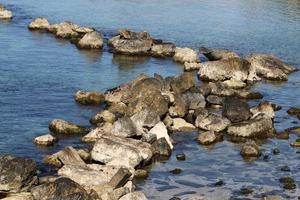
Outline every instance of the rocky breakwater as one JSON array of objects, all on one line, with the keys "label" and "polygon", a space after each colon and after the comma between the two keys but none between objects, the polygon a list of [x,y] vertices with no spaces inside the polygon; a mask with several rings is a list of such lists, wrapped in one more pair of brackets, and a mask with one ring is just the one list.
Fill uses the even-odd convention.
[{"label": "rocky breakwater", "polygon": [[28,25],[28,29],[34,31],[45,31],[53,34],[58,38],[66,39],[75,44],[78,48],[83,49],[102,49],[103,45],[103,38],[102,34],[93,28],[85,27],[80,26],[71,22],[67,21],[55,24],[50,24],[46,18],[38,18],[34,20]]},{"label": "rocky breakwater", "polygon": [[12,11],[7,10],[1,3],[0,5],[0,20],[9,20],[13,18],[13,14]]}]

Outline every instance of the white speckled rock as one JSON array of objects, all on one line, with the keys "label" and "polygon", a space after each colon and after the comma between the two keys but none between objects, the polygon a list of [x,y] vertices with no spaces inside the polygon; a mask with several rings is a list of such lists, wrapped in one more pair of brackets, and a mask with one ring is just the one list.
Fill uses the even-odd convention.
[{"label": "white speckled rock", "polygon": [[198,53],[194,50],[189,48],[182,48],[176,47],[174,56],[173,57],[174,61],[182,63],[189,62],[191,63],[200,62]]}]

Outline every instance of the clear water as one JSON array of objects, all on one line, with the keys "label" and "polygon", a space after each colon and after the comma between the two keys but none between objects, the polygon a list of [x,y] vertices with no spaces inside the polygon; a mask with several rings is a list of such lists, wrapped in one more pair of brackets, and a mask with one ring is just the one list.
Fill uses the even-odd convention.
[{"label": "clear water", "polygon": [[[81,147],[80,137],[63,138],[57,145],[51,148],[39,148],[32,144],[32,138],[47,132],[48,123],[54,118],[62,118],[89,127],[88,119],[101,108],[79,106],[72,99],[73,95],[78,89],[103,91],[132,79],[141,73],[151,74],[158,73],[164,76],[179,74],[182,70],[181,66],[174,64],[170,59],[140,58],[129,59],[122,57],[115,57],[106,50],[99,52],[80,51],[66,41],[55,39],[52,35],[29,32],[26,27],[31,20],[37,17],[47,17],[51,23],[69,20],[82,25],[95,27],[109,39],[119,28],[129,28],[137,31],[148,30],[153,37],[176,43],[179,46],[186,46],[196,48],[203,46],[232,49],[243,56],[253,52],[261,52],[274,53],[290,64],[300,67],[300,0],[214,0],[167,0],[163,1],[111,0],[54,0],[50,1],[40,0],[2,0],[1,2],[14,12],[15,18],[9,22],[0,22],[0,153],[9,153],[33,158],[38,161],[44,171],[50,170],[42,165],[43,156],[63,148],[67,145]],[[300,189],[289,191],[281,189],[278,179],[285,175],[293,176],[300,188],[299,149],[289,147],[289,141],[294,140],[296,136],[287,141],[272,139],[265,141],[261,146],[264,154],[271,155],[268,161],[261,158],[254,162],[246,162],[239,156],[239,145],[226,141],[217,144],[210,148],[200,146],[194,141],[195,133],[174,134],[174,138],[178,143],[170,159],[163,163],[155,163],[148,178],[138,183],[139,189],[144,191],[149,199],[167,199],[173,196],[186,197],[197,194],[203,194],[214,199],[227,199],[231,196],[241,196],[237,191],[244,186],[249,186],[255,189],[254,195],[240,197],[258,198],[263,194],[276,194],[293,199],[300,195]],[[283,109],[276,114],[276,129],[282,130],[288,127],[300,125],[299,120],[285,114],[289,106],[300,106],[300,72],[291,75],[287,83],[258,83],[254,89],[263,92],[265,100],[270,100],[281,105]],[[183,151],[187,157],[187,161],[176,161],[175,154]],[[184,171],[178,175],[173,175],[168,171],[175,168],[180,168]],[[274,156],[270,153],[275,146],[282,150],[280,155]],[[278,169],[284,165],[289,165],[292,172],[282,172]],[[211,185],[220,179],[226,184],[218,188]]]}]

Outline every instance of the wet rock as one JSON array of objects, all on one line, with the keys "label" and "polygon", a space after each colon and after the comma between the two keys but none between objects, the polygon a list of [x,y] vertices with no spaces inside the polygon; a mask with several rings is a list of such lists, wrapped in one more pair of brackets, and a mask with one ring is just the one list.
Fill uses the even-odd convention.
[{"label": "wet rock", "polygon": [[153,43],[153,41],[148,32],[138,32],[140,33],[129,31],[131,30],[120,30],[118,35],[110,39],[109,38],[108,44],[112,49],[113,52],[118,53],[132,55],[146,54],[150,53],[151,48]]},{"label": "wet rock", "polygon": [[200,48],[200,53],[207,57],[210,61],[221,60],[233,58],[239,58],[238,54],[237,54],[234,52],[227,49],[211,49],[203,47]]},{"label": "wet rock", "polygon": [[134,178],[143,178],[143,179],[147,177],[148,176],[148,172],[145,170],[141,169],[137,169],[134,174]]},{"label": "wet rock", "polygon": [[291,108],[286,112],[290,115],[299,115],[300,113],[300,108],[297,108],[293,107]]},{"label": "wet rock", "polygon": [[201,64],[200,70],[199,70],[198,74],[201,80],[208,81],[224,81],[230,79],[234,79],[240,81],[245,81],[247,80],[250,66],[249,62],[245,60],[237,58],[232,58],[230,59],[214,61],[209,61]]},{"label": "wet rock", "polygon": [[73,199],[82,200],[90,200],[95,199],[88,195],[88,194],[86,190],[78,184],[68,178],[60,178],[53,182],[40,185],[32,189],[31,192],[34,198],[34,199],[45,200],[53,199],[60,200],[69,200]]},{"label": "wet rock", "polygon": [[141,192],[133,192],[128,194],[127,194],[120,198],[119,200],[147,200],[146,196]]},{"label": "wet rock", "polygon": [[102,33],[96,32],[98,31],[95,31],[87,33],[77,42],[79,43],[76,44],[78,48],[85,49],[101,49],[103,46],[103,38],[101,34]]},{"label": "wet rock", "polygon": [[186,132],[184,131],[190,132],[188,131],[193,131],[197,128],[194,125],[187,122],[184,119],[180,118],[174,118],[173,121],[173,125],[172,123],[171,130],[173,131]]},{"label": "wet rock", "polygon": [[88,132],[88,130],[87,129],[82,127],[66,121],[61,119],[54,119],[54,120],[50,122],[49,126],[49,130],[54,133],[59,134],[83,134]]},{"label": "wet rock", "polygon": [[110,123],[114,123],[116,121],[116,117],[114,113],[113,113],[108,110],[104,110],[98,113],[93,117],[90,120],[91,123],[94,124],[99,124],[105,122]]},{"label": "wet rock", "polygon": [[229,126],[227,132],[229,135],[243,137],[253,137],[266,138],[272,136],[274,133],[274,131],[272,119],[267,117],[263,115],[259,115],[254,118],[251,118],[250,120],[242,122]]},{"label": "wet rock", "polygon": [[125,116],[126,117],[119,118],[113,125],[112,130],[112,134],[117,135],[115,136],[128,137],[132,137],[137,135],[138,133],[135,125],[131,119],[130,118]]},{"label": "wet rock", "polygon": [[168,133],[167,129],[163,122],[159,122],[148,132],[151,134],[157,135],[156,136],[157,140],[161,138],[165,138],[169,145],[171,149],[173,149],[173,145],[169,136]]},{"label": "wet rock", "polygon": [[34,160],[23,158],[15,157],[8,155],[3,155],[1,156],[0,157],[0,192],[3,193],[12,193],[28,191],[32,186],[36,184],[38,180],[37,177],[37,166]]},{"label": "wet rock", "polygon": [[192,62],[185,62],[184,65],[184,70],[187,71],[199,70],[200,69],[202,65],[200,63],[194,62],[190,63]]},{"label": "wet rock", "polygon": [[246,87],[246,83],[242,81],[234,79],[230,79],[230,80],[223,81],[223,85],[228,88],[235,89],[241,89]]},{"label": "wet rock", "polygon": [[189,48],[182,48],[176,47],[174,56],[173,57],[174,61],[182,63],[186,63],[187,62],[192,63],[196,63],[200,62],[198,53],[194,50]]},{"label": "wet rock", "polygon": [[67,39],[75,38],[79,36],[78,32],[76,32],[76,29],[79,28],[78,25],[75,24],[71,22],[66,21],[66,22],[59,23],[57,24],[53,24],[49,26],[48,27],[48,31],[56,35],[56,37]]},{"label": "wet rock", "polygon": [[207,95],[206,101],[211,105],[222,105],[223,103],[223,98],[215,95],[209,95],[208,97]]},{"label": "wet rock", "polygon": [[113,125],[110,123],[105,123],[103,124],[99,127],[96,128],[92,130],[86,135],[83,138],[82,136],[82,141],[85,142],[95,142],[97,139],[102,137],[102,135],[106,134],[108,135],[112,133],[112,131]]},{"label": "wet rock", "polygon": [[267,101],[263,101],[265,102],[262,102],[257,106],[250,109],[250,112],[254,115],[258,114],[259,113],[263,113],[270,118],[272,118],[272,120],[275,116],[275,111],[273,107],[274,107],[273,104]]},{"label": "wet rock", "polygon": [[289,134],[291,134],[287,131],[282,131],[284,132],[276,133],[275,137],[278,139],[286,140],[289,139]]},{"label": "wet rock", "polygon": [[38,18],[34,20],[28,25],[28,28],[31,30],[46,30],[50,24],[49,23],[47,19],[45,18]]},{"label": "wet rock", "polygon": [[292,66],[285,63],[278,58],[273,55],[261,54],[251,54],[247,59],[251,64],[251,71],[255,71],[257,75],[261,76],[267,79],[272,80],[285,81],[288,79],[287,74],[292,73],[290,72],[296,71],[296,68]]},{"label": "wet rock", "polygon": [[77,93],[76,91],[75,98],[74,96],[76,102],[81,104],[84,105],[99,105],[103,103],[105,99],[105,96],[99,92],[92,92],[78,91]]},{"label": "wet rock", "polygon": [[186,114],[188,109],[188,105],[184,98],[180,95],[176,94],[178,95],[175,95],[174,106],[171,106],[169,109],[169,115],[172,117],[184,117]]},{"label": "wet rock", "polygon": [[172,150],[166,139],[163,137],[155,141],[152,145],[152,146],[154,150],[154,155],[159,158],[163,158],[168,157],[171,155]]},{"label": "wet rock", "polygon": [[283,166],[279,169],[282,171],[286,172],[290,172],[291,171],[289,167],[287,166]]},{"label": "wet rock", "polygon": [[175,54],[175,50],[176,46],[174,44],[170,43],[160,43],[156,44],[152,44],[154,45],[151,47],[151,53],[153,56],[164,57],[169,57],[174,55]]},{"label": "wet rock", "polygon": [[183,95],[182,95],[185,100],[186,104],[188,105],[188,109],[191,110],[195,110],[200,108],[204,108],[206,106],[206,102],[204,97],[201,93],[195,92],[188,92],[190,91],[183,93]]},{"label": "wet rock", "polygon": [[151,144],[157,140],[157,138],[156,134],[151,133],[147,132],[149,133],[144,133],[142,136],[141,140],[142,142],[146,142],[150,144]]},{"label": "wet rock", "polygon": [[201,118],[198,116],[197,118],[195,124],[196,122],[196,126],[204,130],[219,132],[224,130],[230,125],[230,121],[226,118],[221,116],[222,115],[214,114],[210,114],[206,117]]},{"label": "wet rock", "polygon": [[89,150],[85,149],[78,149],[77,152],[80,157],[83,161],[88,162],[91,160],[91,155]]},{"label": "wet rock", "polygon": [[207,86],[209,89],[210,87],[210,94],[212,95],[216,95],[222,97],[230,96],[234,96],[236,93],[236,91],[232,89],[228,88],[227,88],[220,82],[209,82]]},{"label": "wet rock", "polygon": [[244,195],[248,195],[254,192],[254,189],[250,187],[244,187],[240,189],[240,193]]},{"label": "wet rock", "polygon": [[209,145],[215,142],[216,142],[217,138],[216,133],[213,131],[205,131],[207,132],[203,132],[199,133],[198,138],[197,136],[197,141],[201,144],[205,145]]},{"label": "wet rock", "polygon": [[186,160],[186,158],[185,154],[178,154],[177,153],[176,158],[178,161],[182,161]]},{"label": "wet rock", "polygon": [[92,158],[94,160],[109,165],[122,166],[126,167],[133,168],[139,165],[142,165],[149,162],[153,154],[152,151],[151,145],[147,143],[132,139],[114,136],[113,135],[107,136],[103,135],[102,137],[98,139],[93,148],[91,152]]},{"label": "wet rock", "polygon": [[34,139],[34,143],[38,145],[46,146],[50,146],[54,144],[55,141],[57,141],[57,139],[51,135],[50,134],[46,134],[46,135],[39,136]]},{"label": "wet rock", "polygon": [[292,142],[289,144],[293,147],[300,147],[300,138],[297,139],[293,142]]},{"label": "wet rock", "polygon": [[279,179],[279,181],[282,185],[283,188],[289,190],[297,189],[296,188],[296,184],[293,178],[289,177],[283,177]]},{"label": "wet rock", "polygon": [[263,97],[263,95],[262,94],[258,92],[244,91],[239,91],[237,94],[238,97],[242,99],[262,99]]},{"label": "wet rock", "polygon": [[261,200],[283,200],[283,198],[279,196],[268,196],[261,198]]},{"label": "wet rock", "polygon": [[170,82],[170,86],[172,91],[178,94],[180,94],[186,91],[195,86],[196,82],[195,81],[195,77],[193,73],[191,72],[185,72],[180,75],[176,77],[173,78]]},{"label": "wet rock", "polygon": [[145,109],[135,114],[130,118],[134,124],[137,130],[137,134],[140,135],[145,134],[143,133],[148,132],[144,130],[146,129],[149,129],[153,127],[159,122],[160,122],[160,118],[158,114],[157,113],[153,111],[148,109]]},{"label": "wet rock", "polygon": [[116,115],[117,116],[122,116],[126,114],[128,106],[127,108],[127,105],[124,103],[121,102],[117,103],[111,103],[107,108],[108,111]]},{"label": "wet rock", "polygon": [[12,19],[13,15],[11,11],[5,9],[4,6],[0,5],[0,20],[7,20]]},{"label": "wet rock", "polygon": [[170,173],[178,175],[177,174],[183,173],[182,172],[182,170],[178,168],[176,168],[172,170],[171,169]]},{"label": "wet rock", "polygon": [[274,149],[272,150],[274,151],[272,151],[274,155],[276,155],[280,154],[280,149],[276,148]]},{"label": "wet rock", "polygon": [[246,157],[259,157],[260,153],[259,148],[255,143],[256,142],[250,141],[252,142],[247,142],[246,144],[242,145],[241,150],[240,152],[241,156]]},{"label": "wet rock", "polygon": [[228,118],[230,121],[234,123],[243,121],[247,120],[251,117],[250,108],[247,102],[246,102],[234,97],[226,97],[223,104],[224,104],[223,108],[222,113],[223,116]]}]

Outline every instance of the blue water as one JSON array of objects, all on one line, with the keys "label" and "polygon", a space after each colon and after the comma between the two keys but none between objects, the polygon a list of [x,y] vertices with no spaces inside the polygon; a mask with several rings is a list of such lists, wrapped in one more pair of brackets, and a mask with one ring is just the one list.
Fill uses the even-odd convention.
[{"label": "blue water", "polygon": [[[29,32],[26,27],[31,20],[37,17],[47,17],[51,23],[69,20],[81,25],[94,27],[103,33],[106,39],[114,35],[119,28],[129,28],[137,31],[148,30],[153,37],[176,43],[179,46],[198,48],[202,46],[231,49],[244,56],[252,52],[263,52],[275,54],[287,62],[300,68],[300,0],[214,0],[168,0],[164,1],[110,0],[54,0],[50,1],[40,0],[2,0],[1,3],[14,12],[15,18],[9,22],[0,22],[0,153],[7,153],[34,158],[43,168],[42,161],[43,156],[63,148],[67,145],[82,147],[79,137],[63,138],[54,148],[39,148],[32,144],[32,138],[48,132],[48,123],[54,118],[62,118],[89,127],[88,119],[101,108],[79,106],[73,100],[73,95],[78,89],[103,91],[132,79],[141,73],[152,75],[158,73],[164,76],[179,74],[183,69],[169,59],[115,57],[108,52],[106,46],[103,52],[80,51],[68,42],[56,39],[50,34]],[[293,176],[300,188],[299,156],[296,149],[289,147],[289,141],[268,140],[260,147],[271,157],[269,161],[259,160],[252,163],[245,162],[239,155],[239,145],[226,141],[217,144],[209,150],[193,142],[195,134],[184,134],[176,134],[173,138],[179,142],[171,158],[164,163],[155,163],[148,179],[139,183],[139,189],[143,190],[150,199],[166,199],[176,195],[185,197],[195,193],[216,196],[224,199],[235,194],[236,190],[245,185],[255,188],[255,197],[267,193],[278,194],[285,197],[289,194],[293,198],[300,195],[299,189],[290,192],[282,191],[277,178],[287,174]],[[300,72],[291,75],[287,83],[258,83],[254,89],[264,93],[264,99],[280,104],[284,108],[276,114],[276,129],[281,130],[288,127],[300,125],[298,120],[285,114],[289,106],[300,106]],[[183,162],[176,161],[175,156],[177,152],[184,152],[187,156],[187,160]],[[169,170],[176,167],[183,169],[183,173],[179,175],[169,174]],[[289,165],[293,171],[282,173],[278,168],[282,165]],[[281,149],[280,156],[273,156],[269,153],[275,146]],[[224,186],[216,188],[209,185],[221,179],[225,182]],[[297,136],[292,136],[291,141]]]}]

